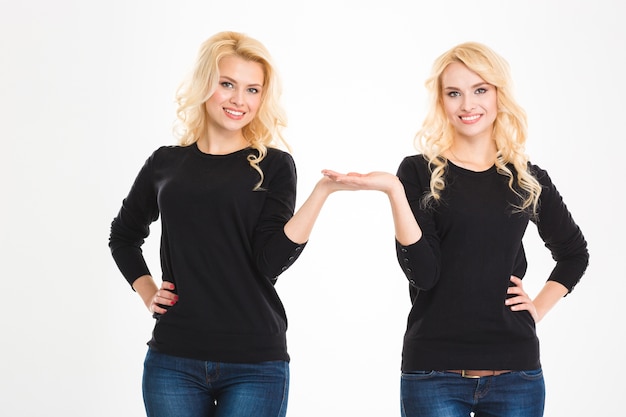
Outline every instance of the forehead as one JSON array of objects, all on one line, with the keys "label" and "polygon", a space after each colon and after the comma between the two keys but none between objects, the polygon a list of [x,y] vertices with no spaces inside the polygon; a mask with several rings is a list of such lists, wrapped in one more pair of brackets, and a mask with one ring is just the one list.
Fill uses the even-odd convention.
[{"label": "forehead", "polygon": [[238,56],[225,56],[219,61],[218,65],[220,76],[225,76],[244,84],[257,84],[262,85],[264,81],[264,69],[262,64],[254,61],[247,60]]},{"label": "forehead", "polygon": [[487,82],[475,72],[469,69],[465,64],[458,62],[453,62],[446,67],[442,73],[441,78],[441,83],[443,88],[453,86],[457,87],[466,86],[471,86]]}]

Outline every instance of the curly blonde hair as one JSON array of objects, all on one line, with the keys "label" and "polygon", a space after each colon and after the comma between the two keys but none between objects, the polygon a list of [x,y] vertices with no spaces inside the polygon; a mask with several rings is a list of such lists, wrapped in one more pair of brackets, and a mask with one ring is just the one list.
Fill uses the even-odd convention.
[{"label": "curly blonde hair", "polygon": [[[496,88],[498,113],[494,123],[493,136],[497,149],[495,165],[499,173],[508,177],[509,188],[521,198],[515,208],[521,211],[529,210],[534,215],[537,211],[541,186],[529,169],[529,159],[525,152],[525,145],[527,138],[527,115],[514,98],[512,88],[513,84],[508,63],[500,56],[487,46],[474,42],[467,42],[455,46],[438,57],[433,65],[430,77],[426,80],[425,85],[429,93],[429,110],[420,129],[415,136],[414,145],[422,153],[429,163],[431,171],[430,191],[425,197],[425,204],[440,200],[442,192],[446,186],[444,176],[449,161],[442,155],[452,146],[455,132],[446,115],[443,105],[441,77],[446,67],[453,62],[460,62]],[[512,164],[516,174],[507,166]]]},{"label": "curly blonde hair", "polygon": [[223,31],[212,36],[202,43],[193,69],[188,77],[181,84],[176,92],[177,120],[174,130],[181,146],[189,146],[207,134],[208,114],[204,103],[212,96],[218,86],[220,74],[218,65],[221,59],[227,56],[234,56],[261,64],[264,72],[264,82],[260,106],[256,116],[242,131],[244,138],[249,142],[251,147],[258,151],[258,155],[248,155],[249,164],[260,174],[260,180],[253,189],[260,190],[264,177],[260,164],[267,154],[267,147],[277,147],[280,143],[290,150],[289,146],[282,134],[282,130],[287,124],[286,114],[280,102],[282,87],[279,76],[269,52],[261,42],[242,33],[230,31]]}]

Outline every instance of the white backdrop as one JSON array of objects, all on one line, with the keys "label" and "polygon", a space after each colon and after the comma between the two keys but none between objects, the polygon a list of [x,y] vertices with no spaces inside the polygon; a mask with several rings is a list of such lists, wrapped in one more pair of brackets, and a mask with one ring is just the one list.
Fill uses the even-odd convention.
[{"label": "white backdrop", "polygon": [[[4,416],[143,416],[140,386],[143,358],[153,322],[149,314],[116,269],[107,246],[109,226],[142,163],[158,145],[172,144],[173,92],[193,61],[201,41],[219,30],[238,30],[258,38],[271,50],[283,77],[290,126],[286,132],[299,172],[299,205],[309,193],[324,167],[344,171],[395,170],[404,155],[413,154],[412,138],[424,115],[425,93],[423,82],[435,57],[456,43],[473,40],[489,44],[511,63],[519,100],[529,114],[530,126],[529,152],[533,161],[548,170],[589,242],[591,264],[579,286],[538,325],[548,392],[546,416],[623,415],[625,328],[620,287],[624,282],[624,199],[621,180],[623,135],[625,9],[620,1],[428,1],[383,0],[294,2],[286,0],[240,1],[90,0],[0,0],[0,193],[2,321],[0,337],[0,413]],[[290,416],[399,416],[399,373],[401,344],[409,303],[407,284],[395,259],[391,218],[386,198],[380,193],[357,192],[331,195],[301,259],[276,284],[288,312],[291,365]],[[531,224],[526,238],[530,267],[525,284],[535,294],[553,267],[552,261]],[[154,275],[158,276],[158,224],[144,249]]]}]

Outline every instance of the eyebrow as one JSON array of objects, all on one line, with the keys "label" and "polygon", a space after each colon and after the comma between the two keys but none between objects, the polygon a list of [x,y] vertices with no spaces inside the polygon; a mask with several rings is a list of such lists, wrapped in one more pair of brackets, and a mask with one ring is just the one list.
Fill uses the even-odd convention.
[{"label": "eyebrow", "polygon": [[[472,89],[487,85],[489,86],[492,85],[486,82],[481,82],[476,84],[475,84],[470,87]],[[444,90],[459,90],[461,89],[453,86],[448,86],[450,87],[443,87]]]},{"label": "eyebrow", "polygon": [[[234,79],[228,76],[224,75],[220,75],[220,79],[221,78],[225,79],[235,84],[237,84],[237,81]],[[252,84],[248,84],[247,87],[263,87],[263,84],[254,83]]]}]

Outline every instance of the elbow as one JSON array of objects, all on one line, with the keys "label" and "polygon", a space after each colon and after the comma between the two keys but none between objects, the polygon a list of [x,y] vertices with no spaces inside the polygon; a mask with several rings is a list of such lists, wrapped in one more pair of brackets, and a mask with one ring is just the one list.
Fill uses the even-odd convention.
[{"label": "elbow", "polygon": [[415,275],[410,275],[405,272],[408,281],[411,286],[421,291],[427,291],[432,289],[436,284],[438,280],[435,276],[427,277],[422,276],[418,277],[414,276]]},{"label": "elbow", "polygon": [[301,244],[294,247],[288,255],[282,259],[282,262],[278,263],[276,261],[279,257],[267,257],[267,254],[263,253],[257,255],[257,266],[262,275],[269,279],[274,284],[275,284],[279,276],[293,265],[300,255],[305,245],[306,244]]},{"label": "elbow", "polygon": [[422,258],[418,265],[414,265],[413,258],[409,253],[407,248],[399,245],[397,253],[397,259],[402,270],[410,285],[415,288],[421,290],[431,290],[436,284],[439,277],[439,269],[436,262],[434,260],[426,261]]},{"label": "elbow", "polygon": [[413,268],[410,264],[404,264],[402,269],[410,285],[415,288],[421,290],[426,291],[432,289],[436,284],[438,280],[439,274],[438,269],[434,267],[433,268],[423,267],[418,270],[417,268]]}]

